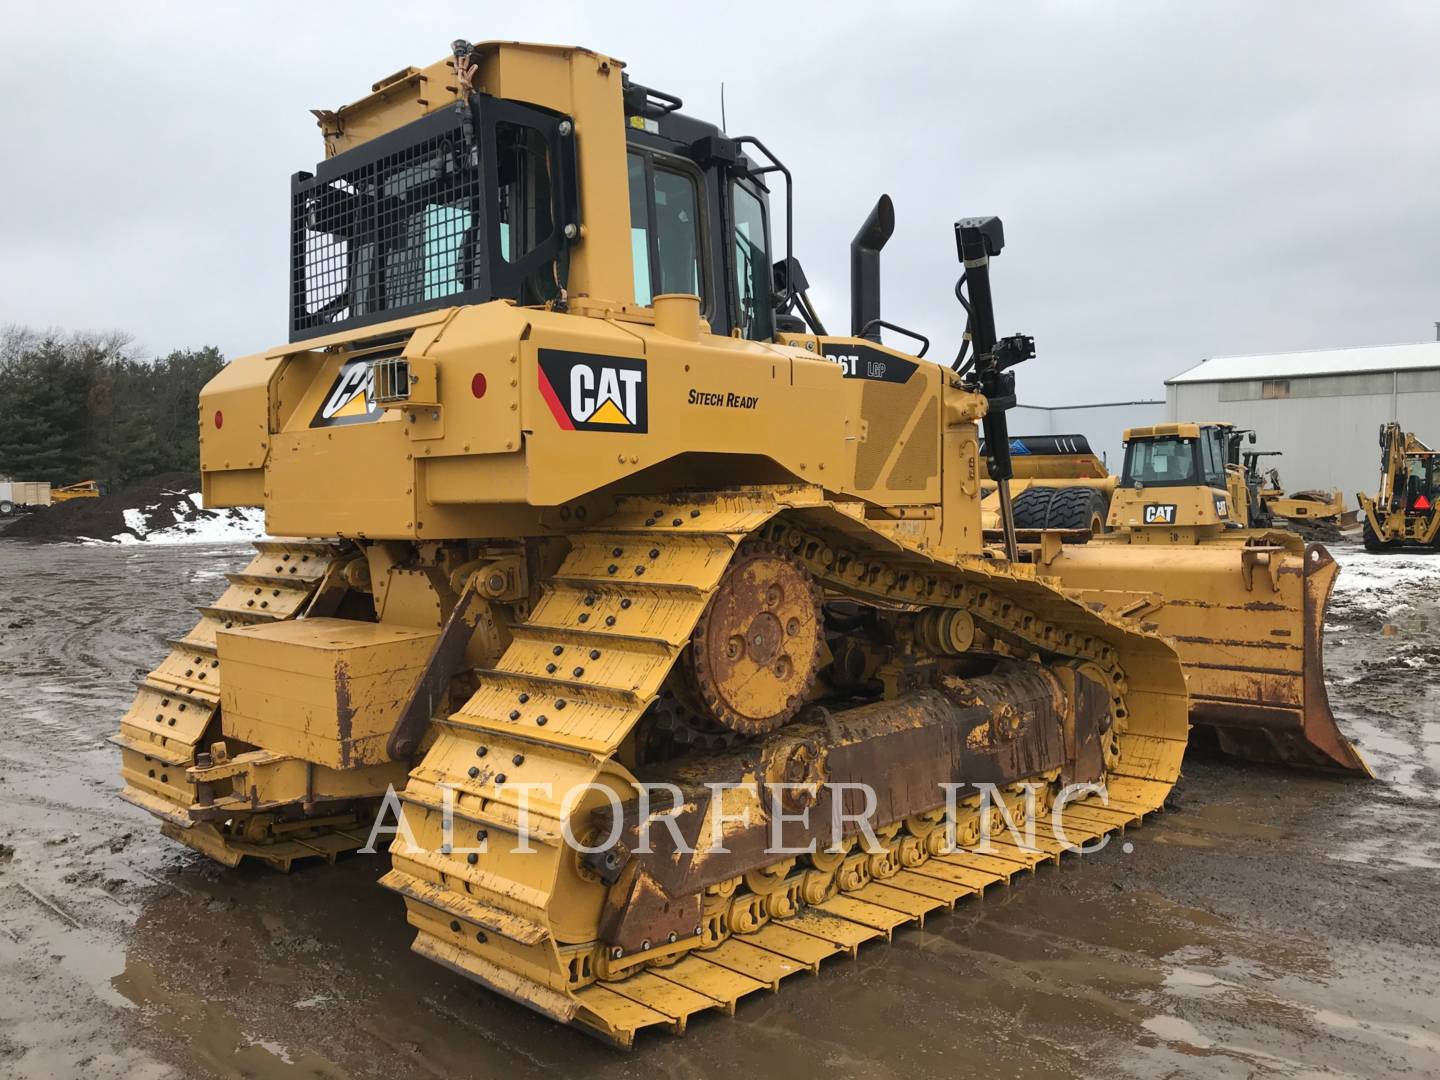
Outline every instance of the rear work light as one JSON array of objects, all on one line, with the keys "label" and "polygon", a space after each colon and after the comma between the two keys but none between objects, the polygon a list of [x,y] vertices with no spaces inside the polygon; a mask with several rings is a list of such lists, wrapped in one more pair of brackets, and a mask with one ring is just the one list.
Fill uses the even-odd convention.
[{"label": "rear work light", "polygon": [[422,357],[407,357],[402,354],[375,358],[371,364],[375,399],[378,404],[386,408],[410,405],[438,405],[436,370],[434,360]]}]

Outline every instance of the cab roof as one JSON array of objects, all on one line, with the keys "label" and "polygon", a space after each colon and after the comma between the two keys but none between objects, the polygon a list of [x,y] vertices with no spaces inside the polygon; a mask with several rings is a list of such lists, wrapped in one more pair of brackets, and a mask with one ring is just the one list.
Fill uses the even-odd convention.
[{"label": "cab roof", "polygon": [[[365,97],[336,109],[311,109],[325,137],[327,159],[458,101],[459,91],[452,55],[422,68],[408,66],[377,81]],[[574,56],[591,57],[597,65],[607,65],[618,70],[624,68],[624,62],[581,47],[494,40],[473,43],[471,57],[483,64],[477,88],[482,90],[485,77],[484,60],[505,55],[520,61],[523,57],[568,59]]]},{"label": "cab roof", "polygon": [[1126,429],[1123,436],[1124,441],[1171,437],[1188,438],[1198,438],[1202,425],[1194,422],[1184,422],[1180,423],[1167,423]]},{"label": "cab roof", "polygon": [[1150,425],[1126,429],[1123,436],[1124,441],[1171,437],[1186,438],[1197,438],[1202,430],[1213,429],[1229,430],[1238,426],[1232,423],[1215,421],[1217,422],[1181,422]]}]

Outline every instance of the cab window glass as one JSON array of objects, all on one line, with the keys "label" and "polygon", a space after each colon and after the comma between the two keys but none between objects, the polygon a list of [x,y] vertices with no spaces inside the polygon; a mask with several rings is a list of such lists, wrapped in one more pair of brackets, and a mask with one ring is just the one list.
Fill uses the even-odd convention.
[{"label": "cab window glass", "polygon": [[513,264],[551,236],[553,229],[547,145],[540,132],[532,127],[502,122],[497,125],[498,217],[502,257]]},{"label": "cab window glass", "polygon": [[1218,429],[1208,429],[1203,436],[1210,446],[1212,463],[1206,464],[1206,482],[1209,486],[1223,488],[1227,486],[1226,465],[1225,434]]},{"label": "cab window glass", "polygon": [[681,293],[700,295],[699,233],[696,184],[690,176],[659,167],[654,169],[654,190],[656,253],[658,265],[659,294]]},{"label": "cab window glass", "polygon": [[1222,463],[1223,459],[1216,444],[1215,433],[1208,431],[1203,433],[1200,440],[1202,475],[1202,482],[1209,486],[1224,486],[1223,467]]},{"label": "cab window glass", "polygon": [[770,262],[766,246],[766,227],[764,207],[759,198],[747,188],[737,183],[732,186],[734,227],[734,262],[736,278],[736,321],[744,337],[755,340],[767,340],[773,337],[773,316],[770,294]]},{"label": "cab window glass", "polygon": [[1411,509],[1423,497],[1427,503],[1433,503],[1439,494],[1436,490],[1437,471],[1435,458],[1428,456],[1412,457],[1407,460],[1404,479],[1405,485],[1405,500]]},{"label": "cab window glass", "polygon": [[1127,449],[1123,486],[1132,487],[1138,482],[1148,486],[1172,486],[1196,483],[1196,440],[1173,438],[1133,441]]},{"label": "cab window glass", "polygon": [[631,151],[628,157],[632,255],[636,303],[648,307],[656,294],[681,293],[701,296],[704,311],[704,290],[700,256],[701,245],[698,184],[689,173],[662,164],[648,153]]},{"label": "cab window glass", "polygon": [[646,163],[642,155],[631,153],[628,157],[628,168],[632,255],[636,304],[648,307],[653,297],[651,285],[649,206]]}]

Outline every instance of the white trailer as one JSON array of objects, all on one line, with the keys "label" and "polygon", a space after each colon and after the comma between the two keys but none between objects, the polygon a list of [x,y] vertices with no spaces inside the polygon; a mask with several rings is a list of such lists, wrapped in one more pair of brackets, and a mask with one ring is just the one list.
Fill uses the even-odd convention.
[{"label": "white trailer", "polygon": [[0,480],[0,516],[6,516],[19,512],[50,506],[52,502],[50,482],[27,482]]}]

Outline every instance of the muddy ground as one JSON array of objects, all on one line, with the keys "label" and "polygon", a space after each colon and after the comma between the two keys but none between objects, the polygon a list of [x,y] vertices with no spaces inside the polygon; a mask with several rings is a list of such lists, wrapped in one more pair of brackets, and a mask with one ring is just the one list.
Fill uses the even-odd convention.
[{"label": "muddy ground", "polygon": [[1405,565],[1348,549],[1339,556],[1368,587],[1336,598],[1327,642],[1332,702],[1381,779],[1370,785],[1190,756],[1173,809],[1095,856],[1067,861],[861,952],[858,961],[830,960],[819,977],[795,976],[776,995],[742,1000],[737,1018],[701,1014],[683,1039],[648,1033],[628,1056],[544,1020],[410,954],[401,900],[376,885],[385,859],[357,857],[284,875],[257,869],[221,870],[159,836],[148,817],[118,800],[117,751],[103,743],[130,702],[130,679],[150,666],[247,556],[245,547],[88,548],[0,541],[0,1077],[322,1077],[743,1076],[1234,1077],[1433,1076],[1440,1072],[1440,713],[1437,708],[1439,577],[1394,586]]}]

